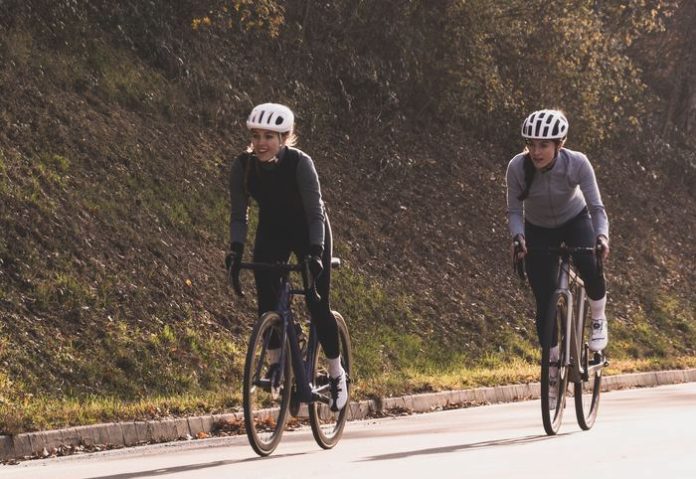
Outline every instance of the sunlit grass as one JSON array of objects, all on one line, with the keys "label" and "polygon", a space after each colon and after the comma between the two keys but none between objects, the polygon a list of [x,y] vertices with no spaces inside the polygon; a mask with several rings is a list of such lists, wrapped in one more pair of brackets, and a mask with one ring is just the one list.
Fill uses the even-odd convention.
[{"label": "sunlit grass", "polygon": [[[376,396],[391,396],[424,392],[432,392],[535,382],[539,381],[539,363],[513,359],[506,365],[491,368],[480,365],[436,372],[425,372],[411,369],[388,373],[380,377],[371,378],[361,381],[356,389],[358,394],[371,397]],[[610,360],[610,365],[605,371],[605,375],[611,375],[673,369],[686,369],[696,367],[696,357],[682,357],[642,359],[638,360],[628,359]]]},{"label": "sunlit grass", "polygon": [[12,434],[26,431],[52,429],[72,426],[121,421],[144,420],[154,420],[163,418],[212,414],[238,409],[241,402],[241,390],[231,389],[224,392],[204,392],[165,397],[160,396],[133,401],[126,401],[112,397],[92,397],[80,399],[69,398],[61,399],[31,396],[25,396],[19,404],[0,401],[0,434]]},{"label": "sunlit grass", "polygon": [[606,371],[606,375],[613,375],[627,373],[653,371],[675,369],[686,369],[696,367],[696,357],[692,356],[674,356],[672,357],[658,357],[638,359],[622,358],[624,359],[609,359],[609,365]]}]

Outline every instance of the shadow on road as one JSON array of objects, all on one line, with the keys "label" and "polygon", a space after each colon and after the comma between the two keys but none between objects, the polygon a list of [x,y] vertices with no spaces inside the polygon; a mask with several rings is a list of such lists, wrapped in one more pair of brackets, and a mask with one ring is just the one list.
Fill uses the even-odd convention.
[{"label": "shadow on road", "polygon": [[[511,439],[504,439],[480,442],[476,443],[455,445],[409,451],[372,456],[365,459],[359,462],[400,459],[413,456],[437,454],[445,454],[460,451],[493,447],[520,445],[550,439],[553,437],[543,434]],[[559,436],[570,434],[570,433],[556,435]]]},{"label": "shadow on road", "polygon": [[190,471],[200,470],[230,465],[257,461],[262,460],[266,461],[279,458],[297,456],[307,454],[305,453],[295,453],[291,454],[280,454],[267,457],[256,457],[239,460],[233,460],[215,461],[207,463],[193,464],[164,468],[160,468],[146,471],[141,471],[126,473],[121,473],[112,475],[96,476],[87,479],[129,479],[153,477]]}]

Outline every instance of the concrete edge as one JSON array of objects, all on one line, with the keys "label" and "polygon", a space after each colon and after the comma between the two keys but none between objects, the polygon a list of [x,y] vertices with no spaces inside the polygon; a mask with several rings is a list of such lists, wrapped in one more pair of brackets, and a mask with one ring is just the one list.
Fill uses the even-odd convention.
[{"label": "concrete edge", "polygon": [[[0,436],[0,461],[16,460],[34,457],[46,457],[65,447],[120,447],[157,442],[165,442],[183,439],[187,440],[207,436],[220,421],[243,421],[241,413],[229,413],[221,415],[210,415],[152,421],[142,421],[89,425],[56,430],[26,433],[10,436]],[[437,392],[357,401],[349,404],[348,420],[358,420],[373,416],[422,412],[533,399],[539,398],[539,382],[461,390]],[[696,382],[696,368],[692,369],[644,372],[602,377],[602,391]]]}]

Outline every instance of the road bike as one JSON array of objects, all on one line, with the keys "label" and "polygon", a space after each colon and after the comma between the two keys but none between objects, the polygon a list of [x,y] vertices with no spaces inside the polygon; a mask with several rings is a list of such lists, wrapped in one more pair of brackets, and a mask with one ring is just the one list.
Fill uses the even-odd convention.
[{"label": "road bike", "polygon": [[[320,299],[309,269],[309,264],[306,260],[297,264],[241,263],[241,269],[274,271],[280,274],[280,286],[276,310],[264,313],[257,321],[250,337],[245,363],[243,385],[243,404],[246,434],[254,451],[261,456],[267,456],[273,452],[279,443],[288,419],[288,414],[298,417],[303,403],[307,405],[306,410],[314,438],[321,448],[328,449],[334,447],[341,438],[346,421],[349,401],[341,411],[333,411],[329,408],[330,388],[327,359],[319,342],[316,328],[309,319],[304,326],[292,313],[292,298],[297,295],[308,297],[314,302]],[[339,350],[343,368],[347,376],[348,398],[350,399],[352,365],[352,351],[350,338],[345,320],[337,311],[331,311],[336,319],[339,336]],[[294,289],[290,281],[290,272],[299,272],[302,278],[303,289]],[[331,267],[339,267],[339,258],[332,258]]]},{"label": "road bike", "polygon": [[[572,255],[587,254],[595,255],[600,275],[603,274],[600,249],[590,247],[570,247],[563,244],[556,248],[528,248],[528,254],[549,254],[559,256],[559,269],[556,286],[546,316],[542,341],[541,374],[541,407],[544,429],[548,435],[556,435],[561,425],[569,382],[573,384],[576,416],[579,426],[584,430],[588,430],[594,425],[599,408],[602,374],[603,368],[609,364],[603,352],[594,352],[589,349],[588,342],[592,332],[589,304],[582,279],[576,274],[571,265]],[[515,260],[515,266],[521,279],[526,279],[523,260]],[[552,349],[557,346],[558,358],[551,358]],[[517,253],[519,245],[515,244]]]}]

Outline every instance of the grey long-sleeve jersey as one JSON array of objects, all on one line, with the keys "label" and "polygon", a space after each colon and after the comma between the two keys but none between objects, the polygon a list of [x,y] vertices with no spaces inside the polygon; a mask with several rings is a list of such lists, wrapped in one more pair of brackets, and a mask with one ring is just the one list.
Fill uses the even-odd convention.
[{"label": "grey long-sleeve jersey", "polygon": [[524,167],[524,154],[518,154],[509,162],[506,174],[508,227],[511,235],[524,234],[524,220],[539,227],[552,228],[558,227],[578,215],[587,205],[596,235],[609,235],[609,223],[601,197],[592,165],[584,154],[561,147],[552,169],[545,171],[537,170],[528,196],[523,202],[517,198],[525,188]]},{"label": "grey long-sleeve jersey", "polygon": [[[311,245],[324,245],[324,234],[325,210],[322,198],[318,176],[312,159],[301,150],[293,149],[300,155],[296,170],[296,179],[309,230],[309,240]],[[237,158],[232,164],[230,178],[230,197],[231,201],[230,220],[230,236],[232,242],[244,243],[247,235],[249,198],[246,193],[244,185],[244,170],[241,158]],[[277,167],[287,153],[288,149],[283,147],[279,155],[279,163],[261,163],[259,167],[271,170]]]}]

